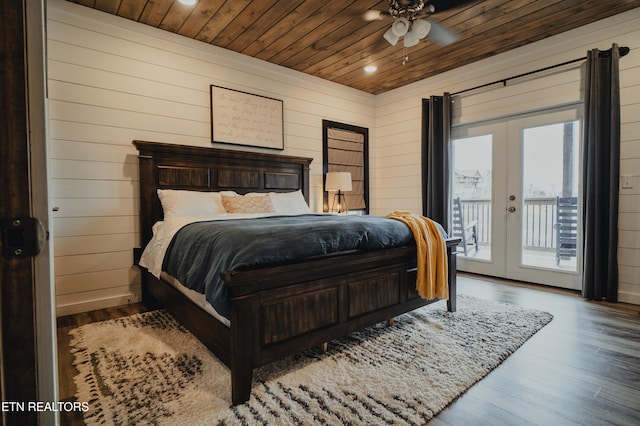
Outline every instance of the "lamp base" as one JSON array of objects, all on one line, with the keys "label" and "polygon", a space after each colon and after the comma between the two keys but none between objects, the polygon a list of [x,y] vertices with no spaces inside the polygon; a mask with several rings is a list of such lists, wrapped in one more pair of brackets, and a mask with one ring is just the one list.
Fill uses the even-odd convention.
[{"label": "lamp base", "polygon": [[345,196],[340,190],[335,194],[334,195],[333,202],[331,207],[331,211],[334,211],[338,213],[344,214],[348,213],[348,209]]}]

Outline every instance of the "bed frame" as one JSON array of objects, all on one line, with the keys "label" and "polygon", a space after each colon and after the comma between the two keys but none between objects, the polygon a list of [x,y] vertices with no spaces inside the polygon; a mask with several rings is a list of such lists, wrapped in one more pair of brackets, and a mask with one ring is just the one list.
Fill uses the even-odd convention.
[{"label": "bed frame", "polygon": [[[151,308],[163,307],[169,311],[231,369],[232,382],[232,403],[238,404],[249,400],[254,368],[316,345],[326,346],[331,340],[436,301],[420,299],[415,289],[416,269],[416,247],[401,247],[371,251],[351,251],[316,257],[303,261],[246,271],[231,271],[221,274],[231,297],[230,327],[221,323],[169,284],[156,278],[142,267],[142,301]],[[133,141],[139,152],[141,244],[143,248],[151,238],[153,224],[162,218],[162,209],[156,192],[158,188],[210,191],[233,190],[239,193],[302,190],[308,203],[309,191],[309,158],[139,141]],[[455,249],[460,239],[449,239],[447,243],[449,266],[449,298],[447,305],[449,311],[456,310],[456,264]]]}]

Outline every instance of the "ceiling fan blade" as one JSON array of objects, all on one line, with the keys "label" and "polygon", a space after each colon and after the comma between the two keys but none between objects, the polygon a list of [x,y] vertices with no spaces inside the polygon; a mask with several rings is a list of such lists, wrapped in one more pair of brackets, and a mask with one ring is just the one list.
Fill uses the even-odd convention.
[{"label": "ceiling fan blade", "polygon": [[362,18],[366,21],[371,21],[382,20],[382,19],[390,17],[390,15],[388,11],[383,11],[371,9],[363,13]]},{"label": "ceiling fan blade", "polygon": [[454,43],[459,37],[458,33],[449,28],[442,24],[432,19],[422,18],[426,21],[431,25],[431,27],[426,37],[436,43],[445,46]]},{"label": "ceiling fan blade", "polygon": [[465,4],[473,2],[476,0],[431,0],[424,3],[427,5],[433,5],[434,9],[435,9],[433,13],[437,13],[456,8]]}]

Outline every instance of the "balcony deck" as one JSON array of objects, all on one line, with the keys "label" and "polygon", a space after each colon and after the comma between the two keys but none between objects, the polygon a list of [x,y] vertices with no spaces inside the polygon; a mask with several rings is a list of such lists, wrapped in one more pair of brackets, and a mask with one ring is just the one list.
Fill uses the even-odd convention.
[{"label": "balcony deck", "polygon": [[[577,262],[575,257],[560,260],[559,264],[556,264],[556,260],[555,251],[535,249],[530,249],[524,248],[522,255],[522,264],[539,268],[548,269],[558,271],[563,271],[572,272],[576,271],[577,266]],[[461,259],[476,259],[490,261],[490,249],[488,243],[480,243],[478,253],[472,250],[467,257],[460,250],[457,256]]]}]

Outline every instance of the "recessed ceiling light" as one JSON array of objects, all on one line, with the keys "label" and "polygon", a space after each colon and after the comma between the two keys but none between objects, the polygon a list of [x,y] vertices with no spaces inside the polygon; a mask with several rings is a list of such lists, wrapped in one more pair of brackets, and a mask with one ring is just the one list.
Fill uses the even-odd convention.
[{"label": "recessed ceiling light", "polygon": [[197,2],[197,0],[179,0],[182,4],[191,6],[196,4]]},{"label": "recessed ceiling light", "polygon": [[377,66],[373,65],[368,65],[364,67],[364,71],[368,73],[372,73],[376,71],[377,70]]}]

